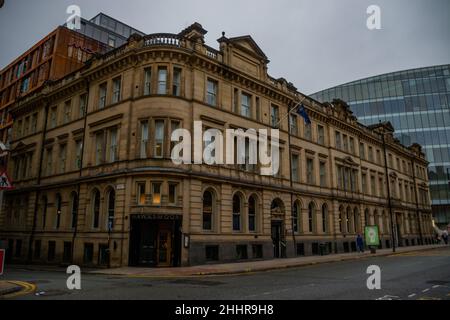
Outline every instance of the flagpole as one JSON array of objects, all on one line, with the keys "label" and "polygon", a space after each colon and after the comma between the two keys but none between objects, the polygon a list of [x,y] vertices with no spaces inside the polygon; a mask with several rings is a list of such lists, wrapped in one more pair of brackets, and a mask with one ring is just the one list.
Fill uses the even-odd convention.
[{"label": "flagpole", "polygon": [[300,106],[307,97],[306,94],[301,101],[296,104],[293,108],[289,109],[288,113],[282,118],[279,121],[276,125],[277,128],[281,123],[283,121],[289,116],[292,111]]}]

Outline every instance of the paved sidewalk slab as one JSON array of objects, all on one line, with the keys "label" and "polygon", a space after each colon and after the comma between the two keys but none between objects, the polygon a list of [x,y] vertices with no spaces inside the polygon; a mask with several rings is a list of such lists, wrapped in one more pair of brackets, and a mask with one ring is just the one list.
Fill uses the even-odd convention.
[{"label": "paved sidewalk slab", "polygon": [[6,281],[0,281],[0,297],[13,293],[17,292],[23,289],[22,288],[22,287],[16,284]]},{"label": "paved sidewalk slab", "polygon": [[[149,268],[127,267],[111,269],[98,270],[87,272],[91,274],[97,274],[121,276],[136,277],[179,277],[200,276],[215,275],[238,274],[273,270],[298,267],[302,266],[342,261],[361,259],[366,258],[393,255],[392,249],[380,249],[376,254],[372,254],[368,251],[361,253],[353,253],[335,254],[324,256],[312,256],[283,259],[256,261],[222,264],[207,265],[187,267],[173,268]],[[429,245],[425,246],[405,247],[396,249],[396,254],[419,251],[430,250],[445,247],[442,245]]]}]

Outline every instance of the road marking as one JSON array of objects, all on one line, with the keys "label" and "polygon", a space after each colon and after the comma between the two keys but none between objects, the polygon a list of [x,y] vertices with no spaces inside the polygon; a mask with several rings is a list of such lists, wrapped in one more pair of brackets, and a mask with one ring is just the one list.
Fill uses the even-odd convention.
[{"label": "road marking", "polygon": [[421,292],[424,293],[425,293],[429,291],[431,289],[425,289]]},{"label": "road marking", "polygon": [[417,295],[414,293],[412,294],[411,293],[408,297],[408,298],[412,298]]},{"label": "road marking", "polygon": [[390,300],[397,299],[401,298],[398,296],[386,295],[382,297],[375,300]]},{"label": "road marking", "polygon": [[431,288],[434,289],[441,287],[440,285],[435,285]]},{"label": "road marking", "polygon": [[31,283],[20,281],[7,281],[9,282],[22,287],[25,288],[20,291],[2,296],[2,298],[9,299],[14,298],[25,295],[30,294],[36,291],[36,285],[35,285]]}]

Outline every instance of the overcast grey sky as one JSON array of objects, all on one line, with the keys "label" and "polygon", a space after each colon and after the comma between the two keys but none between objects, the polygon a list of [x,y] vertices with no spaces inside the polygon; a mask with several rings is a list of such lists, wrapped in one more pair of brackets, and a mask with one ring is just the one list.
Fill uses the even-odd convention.
[{"label": "overcast grey sky", "polygon": [[[217,40],[224,30],[228,37],[250,34],[270,59],[269,73],[276,78],[283,77],[295,84],[301,92],[308,94],[336,85],[374,75],[411,68],[450,63],[450,1],[446,0],[280,0],[276,1],[256,0],[193,0],[189,1],[173,0],[156,1],[149,0],[5,0],[5,5],[0,10],[0,68],[4,66],[56,27],[66,21],[66,7],[74,3],[81,7],[83,17],[89,19],[99,12],[104,12],[146,33],[168,32],[176,33],[197,20],[208,31],[207,44],[217,48]],[[382,30],[369,31],[366,26],[366,8],[373,4],[381,6]]]}]

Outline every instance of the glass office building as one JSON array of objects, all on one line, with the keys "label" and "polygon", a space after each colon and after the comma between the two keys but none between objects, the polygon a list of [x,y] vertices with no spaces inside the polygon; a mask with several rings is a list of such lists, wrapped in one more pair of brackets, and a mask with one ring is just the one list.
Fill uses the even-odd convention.
[{"label": "glass office building", "polygon": [[410,145],[416,142],[422,145],[430,163],[429,170],[430,186],[435,222],[442,228],[450,223],[450,65],[442,65],[402,71],[372,77],[348,83],[313,94],[310,96],[321,102],[332,101],[335,97],[348,102],[355,114],[362,123],[368,125],[374,124],[380,121],[390,121],[396,130],[395,134],[402,144]]},{"label": "glass office building", "polygon": [[109,47],[114,48],[120,47],[121,45],[125,44],[130,36],[135,33],[144,36],[144,33],[126,24],[103,13],[100,13],[90,20],[82,19],[81,20],[80,30],[75,30],[78,32],[86,36],[108,45]]}]

